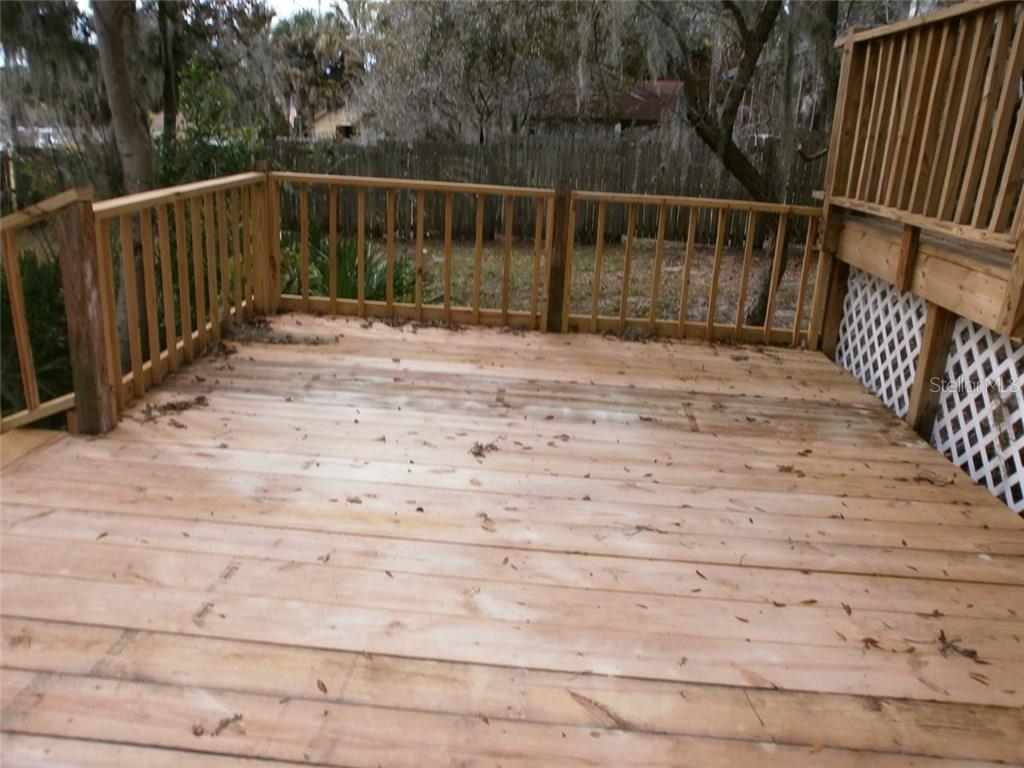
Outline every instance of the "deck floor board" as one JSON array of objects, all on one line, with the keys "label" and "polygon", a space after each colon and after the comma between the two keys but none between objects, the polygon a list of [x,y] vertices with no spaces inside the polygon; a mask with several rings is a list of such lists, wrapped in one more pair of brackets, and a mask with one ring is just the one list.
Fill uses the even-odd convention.
[{"label": "deck floor board", "polygon": [[[119,428],[105,437],[47,439],[4,469],[2,506],[3,636],[3,765],[421,766],[684,765],[882,766],[1024,764],[1024,526],[822,355],[803,351],[426,327],[282,314],[270,326],[183,370],[133,405]],[[201,398],[195,408],[160,408]]]}]

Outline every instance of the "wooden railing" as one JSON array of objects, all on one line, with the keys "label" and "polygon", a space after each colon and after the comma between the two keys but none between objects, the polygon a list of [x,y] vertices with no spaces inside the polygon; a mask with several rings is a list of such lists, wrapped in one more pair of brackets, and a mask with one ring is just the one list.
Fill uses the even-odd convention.
[{"label": "wooden railing", "polygon": [[[30,311],[26,305],[21,276],[21,262],[18,239],[19,233],[39,225],[73,207],[92,200],[89,190],[73,189],[43,201],[38,204],[3,217],[0,221],[0,240],[2,244],[3,275],[8,298],[18,363],[24,408],[17,412],[4,416],[2,423],[4,431],[70,410],[75,406],[74,392],[68,392],[41,402],[30,331]],[[75,267],[69,260],[70,248],[60,247],[61,274],[65,279],[64,293],[67,300],[75,299],[74,291],[69,291],[68,279],[77,274]],[[69,337],[79,330],[69,323]]]},{"label": "wooden railing", "polygon": [[[3,418],[4,430],[73,408],[74,426],[85,432],[104,432],[115,424],[129,401],[217,344],[235,321],[281,309],[376,318],[496,325],[553,331],[628,332],[814,346],[818,337],[811,311],[821,282],[816,246],[820,212],[817,208],[735,201],[403,180],[271,172],[248,173],[92,203],[89,192],[74,191],[3,219],[4,266],[27,408]],[[50,216],[56,216],[75,392],[44,403],[38,401],[29,332],[34,307],[26,307],[19,277],[16,231]],[[761,284],[768,284],[762,320],[748,325],[745,310]],[[427,231],[427,210],[441,205],[442,232]],[[594,229],[582,225],[588,215],[596,217]]]},{"label": "wooden railing", "polygon": [[[816,239],[820,210],[814,207],[762,204],[739,201],[461,184],[273,172],[274,199],[287,220],[282,227],[291,252],[278,256],[283,272],[298,273],[292,291],[284,290],[279,301],[282,308],[371,317],[390,317],[594,332],[637,330],[678,336],[799,344],[809,337],[811,294],[809,276],[817,258]],[[745,311],[758,268],[771,272],[764,318],[757,326],[746,324]],[[374,299],[366,296],[370,240],[378,241],[386,270],[385,295]],[[344,236],[354,243],[356,277],[346,296],[339,293],[339,248]],[[396,296],[395,271],[399,250],[414,261],[415,286],[406,301]],[[468,206],[475,226],[472,240],[457,242],[453,224],[460,201]],[[494,270],[494,290],[482,291],[484,251],[498,255],[501,270]],[[319,269],[310,261],[315,242],[326,253],[327,276],[316,291],[311,276]],[[443,205],[444,232],[425,233],[424,221],[432,203]],[[596,243],[581,243],[578,223],[584,215],[596,215]],[[338,230],[339,208],[345,191],[350,193],[347,207],[356,213],[347,233]],[[624,214],[625,231],[611,242],[604,236],[611,214]],[[532,224],[532,236],[516,244],[515,222],[524,214]],[[616,286],[614,314],[607,314],[601,291],[608,283]],[[653,231],[639,231],[637,222],[644,208],[655,210]],[[488,201],[498,207],[489,232],[484,231]],[[722,269],[728,260],[737,278],[726,287]],[[395,211],[405,205],[409,227],[402,228]],[[738,224],[743,240],[734,243],[727,235]],[[438,285],[434,296],[425,296],[426,283]],[[432,262],[441,279],[428,280]],[[632,312],[640,304],[646,309],[642,318]],[[696,273],[710,278],[697,286]],[[712,232],[710,241],[698,233]],[[665,285],[676,274],[675,285]]]},{"label": "wooden railing", "polygon": [[[114,342],[106,344],[107,366],[114,381],[116,406],[120,414],[130,394],[137,396],[220,341],[222,326],[269,306],[271,292],[268,267],[267,179],[264,173],[249,173],[117,198],[94,204],[96,245],[101,267],[105,333]],[[122,366],[122,350],[127,351],[127,365]]]},{"label": "wooden railing", "polygon": [[1022,228],[1021,185],[1024,165],[1024,117],[1021,113],[1024,66],[1024,6],[1018,2],[990,1],[953,6],[923,17],[867,31],[852,32],[844,40],[844,84],[840,96],[825,192],[831,204],[884,217],[912,226],[1013,252]]},{"label": "wooden railing", "polygon": [[[275,224],[280,230],[280,200],[291,200],[291,234],[297,236],[297,253],[291,254],[298,273],[298,293],[289,293],[281,283],[281,270],[277,271],[281,308],[373,317],[405,317],[417,320],[509,325],[534,328],[543,328],[544,265],[552,245],[553,190],[471,184],[273,172],[270,177],[274,186]],[[485,213],[488,203],[500,206],[502,225],[500,299],[489,307],[482,293],[484,250],[492,238],[485,238]],[[525,215],[533,222],[528,279],[530,288],[528,305],[517,309],[511,305],[513,228],[516,217]],[[311,230],[317,230],[326,240],[327,280],[319,296],[311,288]],[[384,296],[367,297],[367,271],[372,255],[368,248],[371,238],[381,242],[385,267]],[[472,206],[475,237],[469,249],[455,247],[454,222],[456,205]],[[354,243],[355,279],[346,296],[340,289],[339,269],[344,266],[337,254],[344,238]],[[395,273],[399,250],[412,256],[414,280],[410,297],[396,295]],[[443,205],[444,231],[433,234],[425,230],[425,213],[429,205]],[[356,211],[354,231],[339,230],[339,205],[346,203]],[[458,297],[453,285],[457,273],[471,270],[471,290]],[[428,274],[435,261],[440,261],[440,280],[434,295],[426,295]],[[405,206],[413,226],[400,232],[396,223],[399,206]],[[428,239],[441,240],[439,259],[428,256]],[[279,236],[275,242],[278,266],[288,267]],[[320,200],[311,216],[311,195],[319,193]],[[371,195],[375,196],[378,206],[372,206]]]},{"label": "wooden railing", "polygon": [[[628,329],[673,336],[798,345],[810,336],[811,270],[817,262],[817,237],[820,208],[714,199],[593,192],[573,192],[569,217],[569,271],[583,267],[582,274],[566,276],[562,330],[623,333]],[[625,210],[626,226],[620,264],[610,273],[604,224],[617,206]],[[592,244],[577,243],[575,220],[586,206],[597,209],[596,242]],[[756,325],[748,324],[747,309],[762,270],[768,279],[763,315]],[[638,233],[637,220],[644,207],[656,211],[654,231]],[[603,289],[609,279],[618,289],[609,301]],[[638,243],[646,244],[645,264],[638,256]],[[740,239],[729,238],[737,223],[742,224]],[[589,257],[580,262],[581,251]],[[700,236],[706,230],[712,237]]]}]

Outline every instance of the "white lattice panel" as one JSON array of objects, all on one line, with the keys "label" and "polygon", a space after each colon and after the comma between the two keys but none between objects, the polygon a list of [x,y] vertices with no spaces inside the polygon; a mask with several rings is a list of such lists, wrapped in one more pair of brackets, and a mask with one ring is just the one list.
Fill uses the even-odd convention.
[{"label": "white lattice panel", "polygon": [[898,291],[893,284],[851,267],[841,323],[837,360],[900,417],[907,413],[921,342],[927,307],[923,299]]},{"label": "white lattice panel", "polygon": [[1024,345],[962,318],[956,323],[950,354],[947,360],[943,392],[932,436],[933,445],[969,474],[976,481],[984,484],[1015,512],[1024,513],[1024,395],[1020,389],[1024,384]]}]

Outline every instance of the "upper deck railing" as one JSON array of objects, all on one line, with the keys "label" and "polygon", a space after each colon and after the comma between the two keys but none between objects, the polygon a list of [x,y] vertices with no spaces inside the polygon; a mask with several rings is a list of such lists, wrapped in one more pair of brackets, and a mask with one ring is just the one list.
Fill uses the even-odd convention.
[{"label": "upper deck railing", "polygon": [[1002,0],[988,1],[953,6],[922,17],[876,29],[852,32],[844,38],[844,78],[838,104],[825,193],[831,204],[877,215],[919,228],[1012,252],[1020,239],[1022,223],[1021,193],[1024,162],[1024,114],[1021,110],[1024,67],[1024,4]]}]

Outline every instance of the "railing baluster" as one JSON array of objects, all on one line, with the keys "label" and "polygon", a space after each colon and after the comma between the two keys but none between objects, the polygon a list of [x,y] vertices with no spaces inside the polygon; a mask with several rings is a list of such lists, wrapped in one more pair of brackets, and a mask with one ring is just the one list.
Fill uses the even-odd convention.
[{"label": "railing baluster", "polygon": [[621,334],[625,331],[628,312],[628,304],[630,293],[630,282],[634,240],[637,214],[636,203],[629,203],[627,210],[627,227],[623,271],[623,279],[620,300],[619,325],[619,333]]},{"label": "railing baluster", "polygon": [[993,14],[985,14],[976,29],[972,41],[966,77],[961,83],[962,94],[956,120],[951,149],[951,156],[947,160],[947,167],[941,195],[941,202],[938,212],[938,218],[948,220],[954,216],[959,196],[958,191],[963,183],[962,172],[972,128],[982,91],[982,80],[984,73],[982,49],[987,45],[994,21]]},{"label": "railing baluster", "polygon": [[310,305],[310,258],[309,235],[309,184],[301,184],[299,188],[299,213],[300,235],[300,263],[299,267],[300,277],[300,287],[304,311],[308,312]]},{"label": "railing baluster", "polygon": [[590,328],[591,332],[596,332],[602,285],[607,205],[606,201],[599,201],[598,206],[598,212],[596,228],[595,256],[594,279],[592,293],[591,316],[591,323]]},{"label": "railing baluster", "polygon": [[252,263],[253,287],[253,306],[254,312],[263,312],[266,308],[266,268],[267,264],[266,253],[267,240],[264,207],[266,199],[262,184],[257,183],[249,186],[251,199],[252,213],[250,226],[253,258]]},{"label": "railing baluster", "polygon": [[530,310],[532,327],[536,328],[538,324],[538,292],[540,279],[543,232],[544,209],[546,204],[544,198],[534,197],[535,215],[534,248],[531,278]]},{"label": "railing baluster", "polygon": [[485,205],[485,197],[478,193],[475,197],[475,227],[474,260],[472,307],[474,322],[479,324],[480,318],[482,263]]},{"label": "railing baluster", "polygon": [[268,196],[270,221],[269,232],[271,241],[269,255],[271,271],[269,277],[270,304],[268,309],[272,312],[276,312],[278,308],[282,291],[282,271],[280,240],[280,184],[271,174],[267,174],[269,189]]},{"label": "railing baluster", "polygon": [[569,332],[571,309],[572,282],[575,242],[577,203],[569,191],[568,219],[566,233],[564,275],[562,286],[562,296],[561,333]]},{"label": "railing baluster", "polygon": [[967,124],[974,123],[970,149],[956,202],[954,221],[964,223],[969,221],[977,203],[980,191],[979,185],[984,157],[989,146],[989,142],[995,134],[994,103],[1000,96],[1000,88],[1009,58],[1014,8],[1005,6],[1000,11],[983,87],[977,104],[966,117]]},{"label": "railing baluster", "polygon": [[443,301],[444,323],[451,323],[452,244],[453,230],[453,192],[445,192],[444,224],[443,269]]},{"label": "railing baluster", "polygon": [[249,317],[253,316],[252,295],[251,264],[253,259],[250,232],[251,209],[250,204],[251,200],[246,187],[239,189],[240,210],[239,215],[239,221],[240,227],[239,231],[240,251],[241,258],[238,264],[241,284],[241,299],[244,304],[244,316]]},{"label": "railing baluster", "polygon": [[153,250],[152,209],[146,208],[139,211],[140,232],[143,260],[143,280],[146,308],[147,343],[150,361],[150,373],[152,384],[158,384],[163,378],[164,374],[160,351],[160,340],[157,315],[156,280],[155,260]]},{"label": "railing baluster", "polygon": [[867,94],[871,96],[867,119],[864,128],[864,145],[861,151],[857,176],[857,182],[853,192],[855,197],[862,199],[866,191],[873,161],[873,157],[877,147],[877,126],[881,109],[879,99],[875,97],[878,88],[884,77],[883,69],[888,49],[887,41],[873,41],[869,44],[874,52],[874,65],[871,70],[865,69],[864,82]]},{"label": "railing baluster", "polygon": [[[971,226],[984,228],[989,225],[994,202],[994,196],[1002,173],[1006,170],[1007,177],[1012,166],[1009,162],[1004,167],[1003,154],[1006,149],[1010,123],[1017,101],[1020,81],[1024,71],[1024,17],[1018,20],[1010,53],[1010,58],[1005,79],[1001,87],[1000,98],[993,127],[992,139],[987,154]],[[1022,120],[1018,116],[1017,127],[1019,133]]]},{"label": "railing baluster", "polygon": [[423,322],[423,280],[424,258],[424,231],[425,225],[424,220],[425,194],[422,189],[417,191],[416,220],[415,270],[415,305],[417,320]]},{"label": "railing baluster", "polygon": [[870,136],[870,149],[863,190],[858,190],[858,197],[865,200],[875,202],[874,190],[882,158],[882,137],[884,120],[891,94],[890,86],[894,64],[896,44],[894,40],[886,40],[883,44],[883,51],[878,84],[880,88],[877,92],[877,103]]},{"label": "railing baluster", "polygon": [[228,232],[228,225],[225,195],[224,190],[219,190],[216,194],[216,211],[219,247],[220,292],[221,310],[223,322],[228,327],[232,321],[231,306],[229,297],[230,275],[229,271]]},{"label": "railing baluster", "polygon": [[807,284],[817,233],[818,217],[812,216],[807,219],[807,232],[803,254],[799,283],[794,316],[794,322],[792,340],[792,346],[798,346],[800,337],[800,329],[803,313]]},{"label": "railing baluster", "polygon": [[201,354],[207,347],[207,319],[205,293],[204,257],[202,244],[200,199],[197,195],[189,200],[190,208],[191,244],[192,242],[194,292],[199,351]]},{"label": "railing baluster", "polygon": [[236,190],[232,196],[232,234],[233,268],[232,272],[233,298],[236,318],[241,322],[244,318],[242,280],[243,252],[243,243],[242,230],[243,226],[242,197],[241,190]]},{"label": "railing baluster", "polygon": [[10,310],[14,329],[24,399],[27,410],[34,410],[40,406],[37,381],[26,311],[15,231],[7,229],[3,233],[3,256]]},{"label": "railing baluster", "polygon": [[192,316],[189,282],[189,258],[186,240],[185,201],[179,198],[175,203],[175,243],[178,272],[178,282],[179,304],[182,327],[183,351],[183,356],[186,363],[191,362],[195,354],[192,325]]},{"label": "railing baluster", "polygon": [[395,199],[396,193],[394,189],[388,189],[386,193],[386,300],[389,316],[394,316],[394,262],[395,258],[394,247],[395,213]]},{"label": "railing baluster", "polygon": [[330,313],[336,316],[338,308],[338,239],[337,235],[338,225],[338,196],[336,186],[331,185],[328,190],[328,290]]},{"label": "railing baluster", "polygon": [[218,292],[217,277],[218,257],[216,251],[216,222],[212,194],[208,193],[203,197],[204,228],[207,268],[206,273],[212,341],[216,345],[220,340],[220,315],[218,305]]},{"label": "railing baluster", "polygon": [[139,397],[145,392],[141,346],[138,298],[138,285],[135,264],[131,214],[121,214],[119,221],[122,262],[122,289],[125,293],[129,349],[133,378],[132,385],[134,394]]},{"label": "railing baluster", "polygon": [[[943,108],[935,154],[936,161],[933,166],[926,189],[924,215],[937,215],[941,205],[941,198],[944,178],[943,161],[947,164],[954,129],[957,110],[957,100],[944,91]],[[976,28],[974,16],[963,19],[959,28],[949,81],[963,84],[968,64],[967,45],[972,31]]]},{"label": "railing baluster", "polygon": [[900,110],[898,105],[905,89],[904,78],[908,44],[907,36],[903,35],[899,42],[899,52],[896,56],[895,68],[891,76],[891,87],[886,90],[885,110],[887,117],[880,139],[882,151],[877,176],[872,187],[872,200],[884,206],[887,187],[886,181],[891,175],[891,170],[895,157],[897,120]]},{"label": "railing baluster", "polygon": [[96,222],[96,244],[99,266],[101,273],[99,283],[104,315],[104,331],[106,338],[107,362],[109,378],[113,384],[115,400],[118,416],[122,413],[126,404],[126,395],[124,386],[118,334],[116,289],[114,279],[114,269],[111,245],[110,219],[102,219]]},{"label": "railing baluster", "polygon": [[[1012,8],[1001,12],[1001,21],[995,32],[995,45],[990,47],[989,36],[995,23],[995,14],[987,14],[971,49],[972,59],[959,116],[956,121],[956,133],[953,138],[953,156],[946,174],[948,189],[943,185],[943,203],[940,218],[963,221],[971,215],[977,195],[977,184],[980,173],[979,156],[986,146],[987,138],[982,138],[983,133],[990,133],[992,118],[990,102],[992,95],[992,78],[1000,78],[1007,62],[1006,45],[1010,37],[1010,30],[1007,24]],[[987,72],[984,66],[986,50],[991,50]],[[970,156],[967,150],[970,142]]]},{"label": "railing baluster", "polygon": [[914,177],[907,209],[913,212],[924,213],[928,180],[936,164],[937,158],[935,154],[940,129],[939,100],[945,99],[948,92],[948,74],[952,65],[951,40],[951,23],[947,22],[942,27],[936,63],[929,71],[936,73],[931,80],[931,86],[925,111],[925,122],[922,130],[917,161],[909,172]]},{"label": "railing baluster", "polygon": [[932,42],[932,29],[914,32],[911,47],[910,63],[907,72],[907,81],[904,88],[904,97],[896,139],[895,155],[887,185],[885,199],[887,205],[901,207],[907,180],[907,170],[908,162],[920,111],[920,106],[925,88],[921,75],[924,64],[930,53]]},{"label": "railing baluster", "polygon": [[752,265],[754,241],[756,237],[756,230],[758,215],[757,211],[750,209],[748,213],[744,244],[744,248],[737,301],[737,311],[734,332],[734,337],[738,339],[745,323],[745,312],[749,283],[750,270]]},{"label": "railing baluster", "polygon": [[501,293],[501,302],[502,324],[508,326],[509,299],[511,280],[511,261],[514,207],[515,199],[511,195],[506,195],[504,199],[504,226],[502,250],[503,266]]},{"label": "railing baluster", "polygon": [[165,342],[167,349],[167,364],[170,371],[177,371],[179,366],[173,284],[172,260],[169,225],[166,203],[159,203],[157,207],[157,224],[159,243],[161,282],[161,288],[164,316],[164,326]]},{"label": "railing baluster", "polygon": [[688,225],[681,284],[680,303],[676,335],[682,338],[685,334],[688,315],[688,310],[690,283],[690,279],[695,248],[695,242],[699,213],[699,209],[695,206],[691,205],[689,210]]},{"label": "railing baluster", "polygon": [[655,332],[658,316],[658,306],[660,290],[664,245],[667,215],[667,203],[663,200],[660,204],[658,209],[657,232],[655,248],[655,256],[651,290],[651,303],[649,319],[649,326],[651,333]]},{"label": "railing baluster", "polygon": [[784,212],[780,214],[777,229],[774,255],[770,279],[767,303],[764,324],[764,340],[767,344],[771,339],[771,333],[773,329],[775,302],[781,277],[782,264],[786,243],[788,218],[789,214]]},{"label": "railing baluster", "polygon": [[724,250],[726,230],[729,216],[728,210],[720,207],[717,212],[718,219],[717,223],[716,240],[710,287],[709,292],[705,335],[708,340],[714,339],[714,327],[721,262]]},{"label": "railing baluster", "polygon": [[366,231],[365,227],[366,211],[366,187],[360,187],[357,191],[357,290],[358,313],[360,317],[365,317],[366,260]]},{"label": "railing baluster", "polygon": [[545,237],[546,263],[542,273],[543,283],[542,299],[543,305],[542,317],[538,318],[538,324],[540,329],[546,332],[551,331],[551,320],[550,316],[551,302],[551,277],[555,256],[555,241],[556,209],[558,205],[559,198],[557,192],[555,197],[548,199],[545,206]]},{"label": "railing baluster", "polygon": [[854,119],[854,133],[851,145],[849,161],[847,165],[847,175],[844,187],[846,196],[852,196],[855,192],[857,179],[863,171],[863,158],[866,153],[868,139],[866,123],[870,123],[870,117],[874,104],[874,100],[869,98],[874,92],[874,80],[872,67],[873,61],[872,53],[877,58],[877,46],[872,43],[867,43],[864,47],[864,55],[863,73],[858,101],[857,113]]}]

